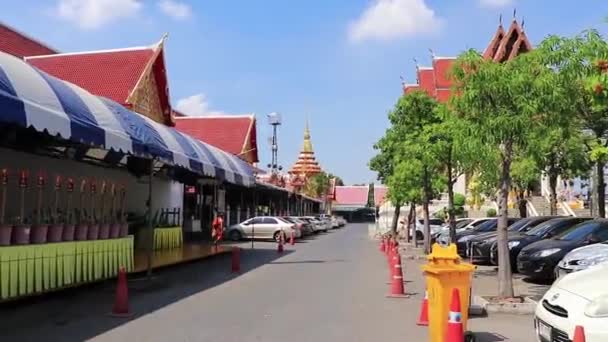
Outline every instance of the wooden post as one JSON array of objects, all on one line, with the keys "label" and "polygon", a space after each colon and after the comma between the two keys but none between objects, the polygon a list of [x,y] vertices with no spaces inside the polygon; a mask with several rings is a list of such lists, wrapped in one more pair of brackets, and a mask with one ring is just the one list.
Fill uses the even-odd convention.
[{"label": "wooden post", "polygon": [[153,217],[152,213],[153,209],[152,201],[153,197],[153,180],[154,162],[154,158],[150,159],[148,188],[149,192],[148,199],[148,226],[149,230],[148,235],[148,241],[146,250],[147,258],[147,269],[146,274],[149,281],[152,274],[152,258],[154,238],[154,230]]}]

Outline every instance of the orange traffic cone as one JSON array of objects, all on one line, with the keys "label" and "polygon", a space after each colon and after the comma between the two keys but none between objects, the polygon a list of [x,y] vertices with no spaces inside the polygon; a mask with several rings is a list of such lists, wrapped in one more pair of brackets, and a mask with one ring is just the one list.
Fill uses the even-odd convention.
[{"label": "orange traffic cone", "polygon": [[291,246],[295,245],[295,240],[294,233],[295,232],[291,231],[290,238],[290,245],[293,245]]},{"label": "orange traffic cone", "polygon": [[129,312],[128,297],[128,291],[126,271],[124,267],[121,266],[119,269],[115,300],[111,315],[115,317],[129,317],[133,315]]},{"label": "orange traffic cone", "polygon": [[233,247],[232,250],[232,257],[231,270],[233,273],[240,272],[240,249],[237,247]]},{"label": "orange traffic cone", "polygon": [[387,258],[388,262],[389,278],[387,284],[391,285],[393,281],[393,277],[395,273],[395,264],[399,256],[397,256],[393,254],[391,254],[391,256]]},{"label": "orange traffic cone", "polygon": [[386,252],[386,244],[384,236],[383,238],[382,236],[380,244],[379,249],[381,252]]},{"label": "orange traffic cone", "polygon": [[396,259],[395,257],[393,275],[391,284],[390,293],[387,297],[394,298],[408,298],[409,296],[404,293],[403,275],[401,265],[401,259],[398,253],[395,253]]},{"label": "orange traffic cone", "polygon": [[416,324],[420,326],[428,326],[429,322],[428,321],[428,293],[429,292],[425,291],[425,295],[423,300],[422,302],[420,315]]},{"label": "orange traffic cone", "polygon": [[460,301],[460,297],[459,290],[455,287],[452,291],[452,297],[449,314],[446,333],[446,342],[464,342],[464,335],[462,321],[462,317]]},{"label": "orange traffic cone", "polygon": [[579,326],[576,326],[574,333],[573,341],[571,342],[586,342],[586,339],[584,329],[582,326],[578,325]]},{"label": "orange traffic cone", "polygon": [[283,242],[283,235],[281,231],[279,234],[279,239],[277,249],[277,253],[283,253],[284,249]]}]

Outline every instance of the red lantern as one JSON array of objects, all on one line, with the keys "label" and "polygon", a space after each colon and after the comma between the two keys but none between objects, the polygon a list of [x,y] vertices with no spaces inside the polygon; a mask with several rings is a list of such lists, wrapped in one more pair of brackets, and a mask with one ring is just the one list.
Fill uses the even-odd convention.
[{"label": "red lantern", "polygon": [[55,190],[59,191],[61,189],[62,185],[62,179],[60,175],[56,175],[55,182]]},{"label": "red lantern", "polygon": [[80,192],[83,193],[85,191],[86,185],[86,179],[83,179],[81,182],[80,188]]},{"label": "red lantern", "polygon": [[106,187],[107,185],[105,179],[103,182],[102,180],[101,188],[101,192],[99,193],[104,194],[106,193]]},{"label": "red lantern", "polygon": [[74,191],[74,181],[71,177],[67,179],[67,184],[66,189],[67,187],[67,192],[71,193],[72,192]]},{"label": "red lantern", "polygon": [[46,179],[44,174],[42,171],[38,173],[37,180],[37,186],[40,187],[44,187],[46,182]]},{"label": "red lantern", "polygon": [[28,171],[26,170],[22,170],[20,173],[19,183],[19,187],[23,188],[27,188],[28,184]]},{"label": "red lantern", "polygon": [[2,169],[1,175],[2,181],[2,185],[6,186],[8,183],[8,169]]}]

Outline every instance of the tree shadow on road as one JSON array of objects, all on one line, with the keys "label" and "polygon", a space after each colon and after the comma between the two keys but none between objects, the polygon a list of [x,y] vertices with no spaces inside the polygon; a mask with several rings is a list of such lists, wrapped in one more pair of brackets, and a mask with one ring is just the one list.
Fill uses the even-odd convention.
[{"label": "tree shadow on road", "polygon": [[206,259],[159,270],[155,272],[151,282],[141,279],[129,281],[130,309],[134,316],[127,318],[115,318],[108,315],[113,307],[115,280],[108,281],[2,304],[0,308],[0,341],[84,341],[176,302],[224,283],[291,253],[288,249],[282,254],[277,253],[275,249],[244,249],[241,253],[241,272],[231,273],[231,254],[218,255]]}]

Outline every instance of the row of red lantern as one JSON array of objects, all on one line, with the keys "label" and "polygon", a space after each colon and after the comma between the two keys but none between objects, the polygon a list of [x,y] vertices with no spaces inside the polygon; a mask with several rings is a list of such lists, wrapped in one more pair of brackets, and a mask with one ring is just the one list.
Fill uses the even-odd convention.
[{"label": "row of red lantern", "polygon": [[[28,186],[29,170],[21,170],[19,174],[19,179],[18,184],[20,188],[27,188]],[[36,184],[39,188],[45,187],[47,180],[47,176],[42,172],[38,172]],[[0,170],[0,176],[2,185],[5,186],[9,184],[9,173],[7,168]],[[65,181],[66,187],[66,191],[70,193],[74,191],[74,178],[68,177]],[[54,185],[56,191],[61,190],[64,180],[61,175],[56,175]],[[94,179],[90,179],[88,182],[89,190],[91,194],[95,194],[97,191],[97,185]],[[87,180],[82,178],[80,185],[80,193],[85,193],[87,186]],[[101,182],[101,194],[105,194],[107,190],[107,182],[103,179]],[[110,194],[115,195],[116,193],[117,183],[110,183]],[[124,185],[118,185],[120,188],[120,192],[123,193],[126,191]]]}]

